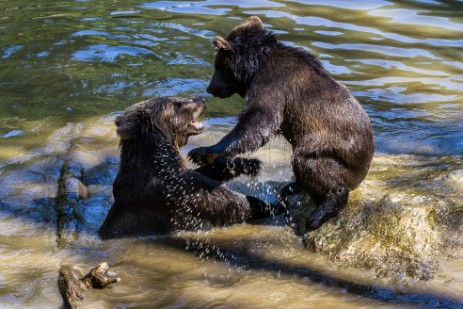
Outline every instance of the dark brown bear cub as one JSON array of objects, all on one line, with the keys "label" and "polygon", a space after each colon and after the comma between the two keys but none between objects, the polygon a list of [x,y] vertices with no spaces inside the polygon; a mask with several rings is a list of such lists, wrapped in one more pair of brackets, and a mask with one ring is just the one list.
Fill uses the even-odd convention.
[{"label": "dark brown bear cub", "polygon": [[194,162],[203,164],[218,156],[229,158],[241,153],[252,152],[267,143],[271,135],[280,131],[293,147],[292,165],[297,184],[310,195],[317,205],[317,209],[310,214],[307,225],[308,230],[317,229],[327,220],[337,215],[346,206],[349,193],[366,177],[374,151],[373,133],[368,115],[346,87],[330,77],[315,56],[301,48],[286,46],[278,42],[273,34],[265,30],[260,19],[254,16],[233,30],[226,39],[218,36],[212,41],[218,50],[215,61],[215,70],[207,91],[217,97],[224,98],[236,93],[243,97],[247,96],[247,105],[240,115],[237,126],[216,145],[192,150],[189,155]]},{"label": "dark brown bear cub", "polygon": [[205,111],[205,105],[203,100],[196,98],[159,97],[136,104],[130,108],[122,115],[116,118],[117,132],[120,137],[121,157],[119,172],[113,184],[114,202],[99,232],[102,238],[111,238],[129,235],[135,235],[184,229],[189,230],[208,229],[214,226],[220,226],[243,222],[249,219],[260,218],[270,215],[270,211],[266,204],[255,198],[246,196],[229,189],[221,182],[242,174],[254,175],[258,173],[260,165],[258,160],[237,158],[232,160],[217,159],[211,164],[203,166],[196,170],[188,169],[178,149],[186,144],[189,136],[202,133],[204,126],[195,119]]}]

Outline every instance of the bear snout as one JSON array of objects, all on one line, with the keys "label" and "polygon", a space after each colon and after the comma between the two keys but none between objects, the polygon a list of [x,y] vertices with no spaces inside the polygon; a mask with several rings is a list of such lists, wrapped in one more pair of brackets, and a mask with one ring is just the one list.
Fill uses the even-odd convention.
[{"label": "bear snout", "polygon": [[211,84],[210,84],[206,90],[206,92],[210,94],[214,97],[223,98],[221,99],[226,98],[232,95],[234,93],[229,91],[228,91],[225,89],[218,87],[216,87]]},{"label": "bear snout", "polygon": [[206,90],[207,93],[214,95],[213,90],[211,85],[210,83]]},{"label": "bear snout", "polygon": [[187,99],[185,99],[185,103],[194,103],[201,106],[204,105],[205,105],[206,101],[207,100],[203,97],[191,97]]}]

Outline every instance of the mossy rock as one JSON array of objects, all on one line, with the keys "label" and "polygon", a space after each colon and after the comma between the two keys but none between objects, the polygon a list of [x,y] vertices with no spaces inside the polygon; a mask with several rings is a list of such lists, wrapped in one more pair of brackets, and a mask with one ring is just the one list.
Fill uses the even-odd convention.
[{"label": "mossy rock", "polygon": [[[459,173],[454,173],[446,177],[440,176],[436,178],[431,174],[428,179],[422,180],[423,188],[415,190],[410,187],[407,179],[401,180],[397,178],[392,179],[395,186],[391,186],[391,179],[375,177],[370,177],[357,189],[351,192],[348,205],[339,216],[330,220],[319,229],[304,235],[304,242],[308,249],[326,255],[340,264],[371,269],[379,276],[398,281],[410,279],[430,279],[439,265],[438,260],[441,255],[463,256],[461,248],[463,244],[463,205],[460,188]],[[440,184],[448,187],[449,196],[437,195],[425,188]],[[387,171],[382,165],[382,173]],[[402,171],[401,175],[407,175],[406,171]]]},{"label": "mossy rock", "polygon": [[340,216],[328,222],[319,229],[306,235],[304,241],[309,249],[328,255],[333,260],[353,266],[360,266],[373,269],[378,276],[400,280],[406,277],[417,279],[429,279],[436,267],[435,252],[437,235],[433,222],[430,218],[434,208],[432,200],[416,202],[417,197],[408,200],[406,195],[387,194],[378,200],[372,200],[364,199],[360,202],[354,198]]}]

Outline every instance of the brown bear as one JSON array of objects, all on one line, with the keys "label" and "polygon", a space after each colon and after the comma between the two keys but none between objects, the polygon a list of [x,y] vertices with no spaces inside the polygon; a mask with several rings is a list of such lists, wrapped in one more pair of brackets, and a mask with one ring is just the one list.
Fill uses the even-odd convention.
[{"label": "brown bear", "polygon": [[310,214],[307,224],[308,230],[318,229],[326,220],[338,215],[347,204],[349,193],[366,177],[374,151],[374,139],[369,117],[363,108],[346,87],[329,76],[318,59],[307,51],[299,47],[286,46],[278,41],[272,33],[265,30],[262,22],[258,17],[254,16],[233,29],[226,39],[219,36],[214,38],[213,43],[218,50],[215,61],[215,70],[206,92],[223,99],[237,93],[242,97],[247,96],[247,105],[240,114],[237,125],[214,146],[193,149],[189,154],[190,159],[197,164],[209,163],[216,157],[232,158],[238,154],[252,152],[267,143],[272,133],[281,133],[293,147],[292,163],[296,184],[310,195],[318,207]]},{"label": "brown bear", "polygon": [[258,173],[261,164],[258,160],[237,158],[229,160],[219,158],[212,163],[193,170],[188,169],[178,149],[187,143],[189,136],[201,133],[205,127],[195,119],[206,110],[204,100],[195,98],[159,97],[133,105],[123,115],[116,117],[117,133],[120,138],[121,157],[119,172],[113,184],[114,202],[99,232],[100,236],[105,239],[123,236],[180,230],[208,229],[214,226],[222,226],[264,217],[271,214],[269,207],[264,202],[228,189],[222,182],[242,174],[253,175]]}]

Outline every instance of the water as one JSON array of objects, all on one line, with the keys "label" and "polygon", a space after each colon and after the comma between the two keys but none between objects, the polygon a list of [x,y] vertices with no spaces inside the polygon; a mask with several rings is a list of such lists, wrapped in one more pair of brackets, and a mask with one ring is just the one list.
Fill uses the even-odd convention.
[{"label": "water", "polygon": [[[361,190],[376,193],[383,190],[420,196],[426,194],[460,206],[463,198],[463,55],[463,1],[265,1],[112,1],[0,1],[0,225],[0,307],[37,308],[58,307],[61,302],[56,283],[59,266],[64,263],[76,264],[85,271],[104,259],[122,280],[112,288],[88,293],[83,308],[131,307],[153,308],[372,308],[454,306],[463,300],[463,253],[454,251],[450,258],[444,255],[434,280],[395,284],[379,278],[372,272],[340,265],[323,255],[308,252],[290,227],[278,222],[257,225],[247,224],[203,234],[182,234],[101,242],[95,233],[112,202],[111,184],[117,170],[118,155],[113,123],[115,115],[131,104],[158,95],[203,95],[213,71],[214,50],[210,40],[216,35],[225,35],[245,18],[256,14],[285,44],[303,46],[318,56],[332,76],[349,87],[370,115],[375,133],[377,151],[371,172]],[[70,154],[84,165],[90,198],[82,202],[85,218],[78,241],[63,250],[57,249],[54,206],[61,165]],[[224,100],[207,97],[207,131],[192,140],[185,151],[200,145],[210,145],[234,126],[236,115],[245,102],[237,96]],[[291,148],[280,139],[274,139],[256,154],[266,165],[258,181],[288,181],[292,175],[289,165]]]}]

